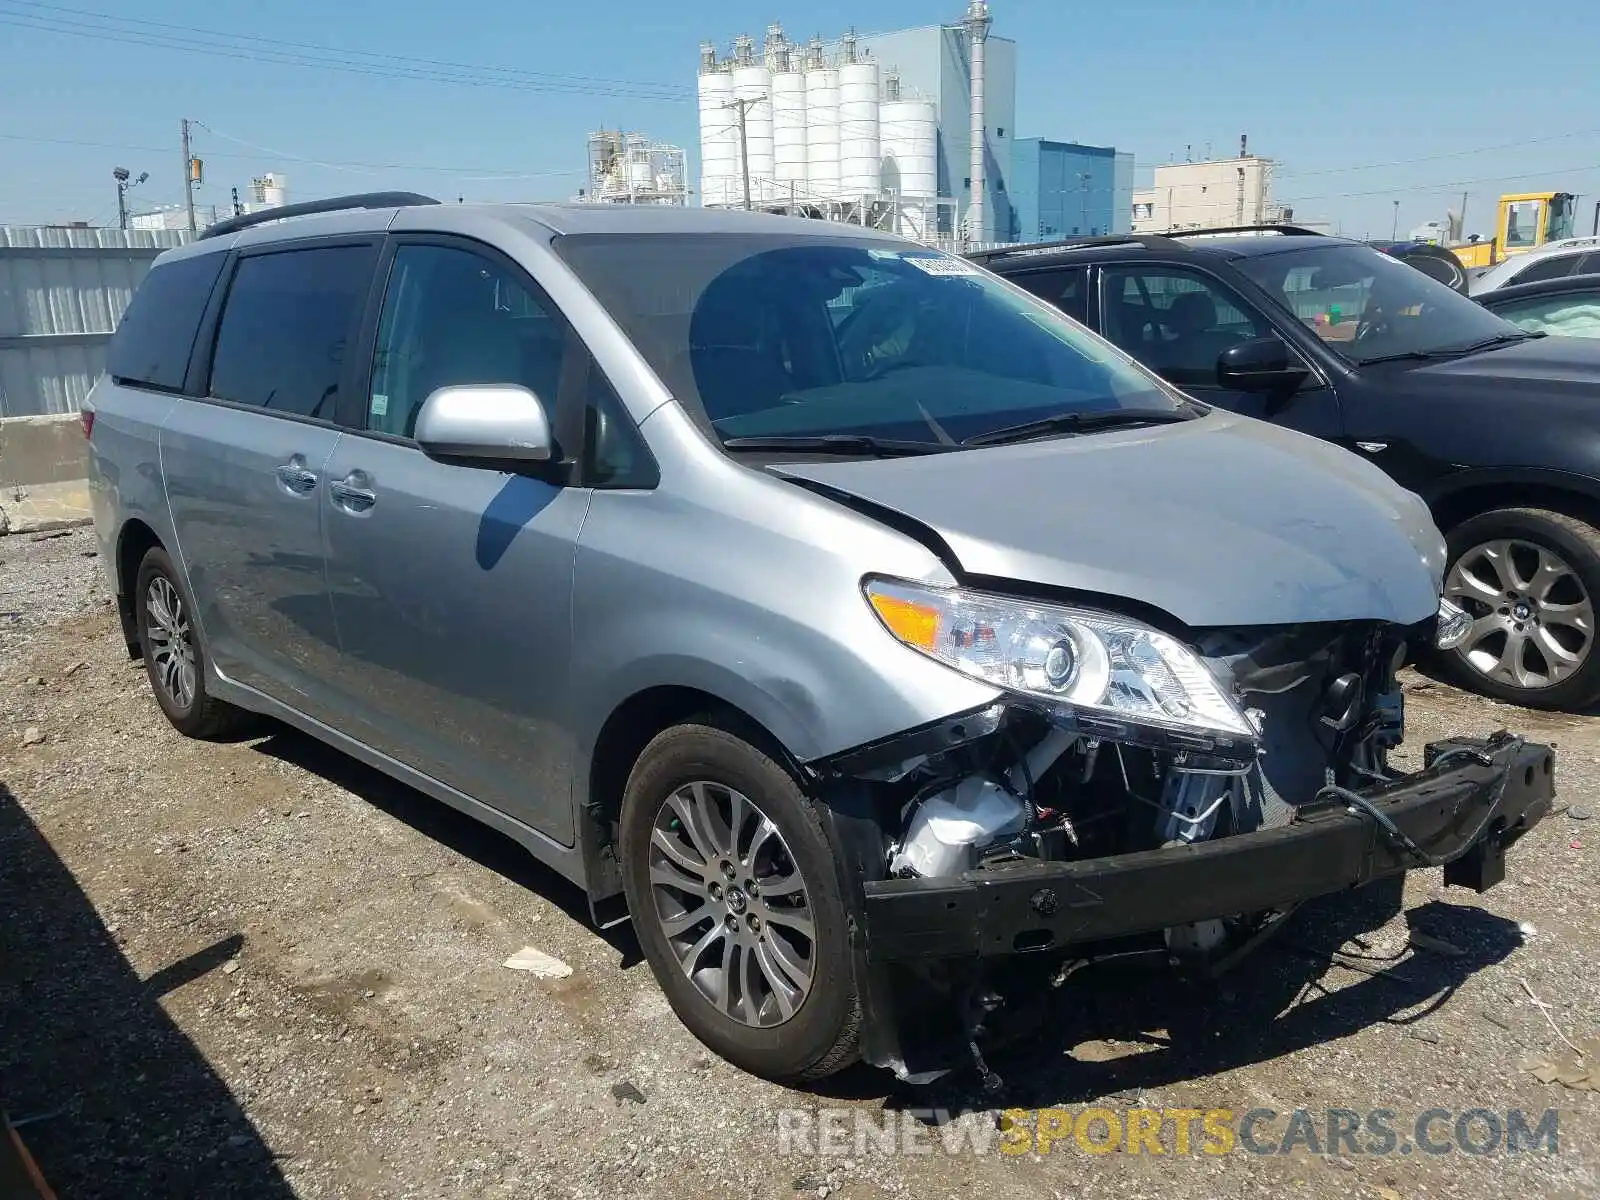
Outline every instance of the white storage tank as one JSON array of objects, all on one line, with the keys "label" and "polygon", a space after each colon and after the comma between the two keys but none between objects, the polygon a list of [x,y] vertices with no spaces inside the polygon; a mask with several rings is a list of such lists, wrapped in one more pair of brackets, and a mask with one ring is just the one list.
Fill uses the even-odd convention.
[{"label": "white storage tank", "polygon": [[[774,127],[771,72],[763,65],[735,66],[732,73],[734,99],[751,102],[745,106],[745,139],[752,196],[755,201],[772,198],[775,172],[774,145]],[[730,116],[737,120],[737,112],[730,112]],[[733,136],[737,145],[737,128]]]},{"label": "white storage tank", "polygon": [[874,60],[845,62],[839,69],[840,87],[840,129],[841,193],[848,197],[879,194],[881,163],[879,117],[879,66]]},{"label": "white storage tank", "polygon": [[937,117],[935,105],[930,101],[915,99],[885,100],[880,109],[883,189],[909,199],[934,198],[937,193]]},{"label": "white storage tank", "polygon": [[739,178],[737,115],[731,106],[734,96],[732,76],[725,70],[713,68],[699,75],[699,113],[701,140],[701,204],[706,205],[726,205],[741,201]]},{"label": "white storage tank", "polygon": [[[820,199],[834,199],[841,191],[840,124],[839,106],[840,96],[839,71],[834,68],[814,64],[805,73],[807,183],[810,196]],[[821,63],[818,56],[813,63]]]},{"label": "white storage tank", "polygon": [[807,113],[806,104],[806,78],[800,71],[784,70],[772,76],[775,175],[781,200],[791,189],[803,196],[807,192],[808,169]]}]

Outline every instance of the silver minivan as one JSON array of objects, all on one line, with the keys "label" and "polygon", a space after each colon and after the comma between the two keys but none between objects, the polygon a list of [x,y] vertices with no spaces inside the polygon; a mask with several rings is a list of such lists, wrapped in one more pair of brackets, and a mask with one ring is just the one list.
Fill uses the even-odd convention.
[{"label": "silver minivan", "polygon": [[816,1079],[861,1057],[915,1080],[969,1065],[993,1083],[983,1051],[1036,992],[1109,945],[1147,942],[1182,964],[1210,964],[1254,943],[1302,899],[1428,864],[1481,891],[1503,873],[1505,848],[1549,811],[1552,751],[1509,736],[1436,742],[1411,774],[1388,762],[1404,731],[1397,672],[1411,649],[1464,637],[1464,615],[1439,599],[1445,547],[1421,500],[1343,449],[1196,403],[1046,304],[969,262],[869,228],[735,212],[607,205],[477,207],[378,193],[225,220],[157,261],[122,322],[86,409],[96,525],[127,638],[171,724],[192,737],[220,736],[246,712],[278,719],[496,827],[587,891],[597,924],[629,919],[672,1007],[702,1041],[742,1067],[775,1079]]}]

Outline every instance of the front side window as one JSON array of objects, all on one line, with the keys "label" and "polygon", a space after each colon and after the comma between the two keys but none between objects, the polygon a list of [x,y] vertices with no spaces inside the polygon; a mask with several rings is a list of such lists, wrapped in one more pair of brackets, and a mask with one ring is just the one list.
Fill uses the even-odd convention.
[{"label": "front side window", "polygon": [[289,250],[245,257],[238,262],[217,332],[209,393],[214,397],[288,414],[333,420],[348,342],[353,337],[369,287],[375,246],[341,246]]},{"label": "front side window", "polygon": [[1505,242],[1506,249],[1526,249],[1540,244],[1540,221],[1544,211],[1544,202],[1540,200],[1528,200],[1507,204]]},{"label": "front side window", "polygon": [[411,244],[399,246],[391,269],[375,347],[368,410],[369,430],[411,438],[423,403],[432,392],[445,386],[475,384],[512,384],[529,388],[543,403],[552,420],[569,342],[566,326],[542,296],[535,296],[509,269],[480,254],[457,247]]},{"label": "front side window", "polygon": [[1587,293],[1572,292],[1554,296],[1533,297],[1497,305],[1494,311],[1523,330],[1563,336],[1600,337],[1600,289]]},{"label": "front side window", "polygon": [[1181,412],[1185,402],[1087,331],[963,259],[904,244],[819,236],[725,235],[587,235],[559,238],[554,244],[694,418],[720,438],[855,434],[949,445],[1006,426],[1060,414],[1134,408]]},{"label": "front side window", "polygon": [[1110,267],[1104,272],[1102,325],[1111,341],[1168,379],[1183,386],[1215,385],[1218,357],[1233,344],[1267,335],[1271,328],[1219,281],[1180,269],[1153,267]]},{"label": "front side window", "polygon": [[1472,300],[1400,260],[1366,246],[1336,243],[1330,245],[1304,246],[1237,259],[1236,267],[1340,356],[1359,364],[1396,356],[1443,355],[1465,351],[1517,332],[1514,328]]}]

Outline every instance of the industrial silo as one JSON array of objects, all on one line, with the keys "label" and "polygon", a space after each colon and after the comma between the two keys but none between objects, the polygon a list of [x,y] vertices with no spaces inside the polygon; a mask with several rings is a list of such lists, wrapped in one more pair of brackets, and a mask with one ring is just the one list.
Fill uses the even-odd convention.
[{"label": "industrial silo", "polygon": [[807,191],[808,173],[808,147],[806,93],[806,79],[795,51],[786,47],[778,57],[778,68],[772,76],[775,177],[780,201],[793,196],[805,197]]},{"label": "industrial silo", "polygon": [[717,62],[715,48],[708,43],[701,47],[702,59],[698,83],[701,148],[701,203],[705,205],[724,205],[740,202],[742,198],[739,181],[737,114],[733,106],[734,92],[732,77],[724,65]]},{"label": "industrial silo", "polygon": [[847,197],[877,196],[881,188],[880,179],[881,164],[879,114],[880,92],[878,64],[869,58],[858,56],[854,35],[843,39],[843,60],[839,68],[840,86],[840,133],[841,193]]},{"label": "industrial silo", "polygon": [[884,98],[880,108],[881,169],[880,178],[883,191],[899,199],[899,231],[911,236],[923,236],[931,231],[937,187],[937,112],[933,102],[902,94],[898,77],[892,73],[884,79]]},{"label": "industrial silo", "polygon": [[839,109],[840,87],[838,70],[826,64],[820,41],[814,39],[808,48],[805,67],[806,143],[808,191],[813,198],[832,199],[839,195],[841,174]]},{"label": "industrial silo", "polygon": [[732,71],[733,98],[743,103],[745,128],[744,135],[751,192],[753,199],[771,198],[775,173],[772,91],[772,74],[764,63],[754,57],[752,39],[746,34],[735,40],[735,53]]}]

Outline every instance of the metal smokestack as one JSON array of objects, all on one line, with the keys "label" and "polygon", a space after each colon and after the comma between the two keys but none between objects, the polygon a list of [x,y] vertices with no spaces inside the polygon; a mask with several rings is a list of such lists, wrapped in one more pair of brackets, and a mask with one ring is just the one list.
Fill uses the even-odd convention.
[{"label": "metal smokestack", "polygon": [[971,199],[968,211],[968,238],[973,241],[984,241],[984,215],[986,192],[985,121],[985,43],[991,23],[986,0],[971,0],[964,23],[970,37],[971,93],[971,157],[970,161]]}]

